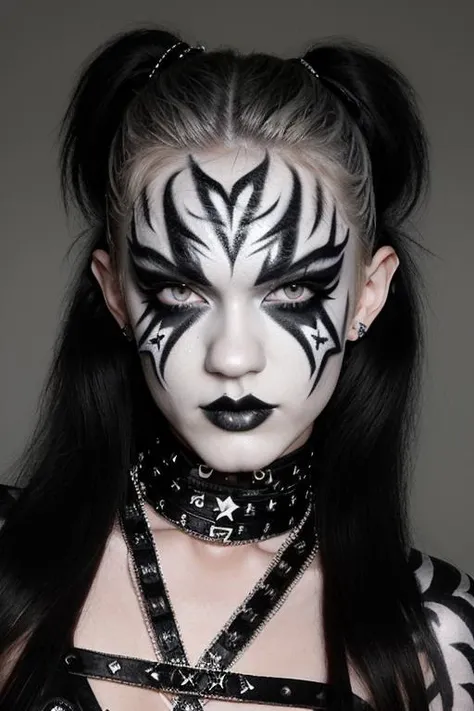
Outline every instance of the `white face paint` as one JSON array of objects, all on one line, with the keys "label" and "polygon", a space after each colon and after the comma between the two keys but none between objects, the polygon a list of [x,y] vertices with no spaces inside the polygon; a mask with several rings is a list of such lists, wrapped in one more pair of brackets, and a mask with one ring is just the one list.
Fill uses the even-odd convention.
[{"label": "white face paint", "polygon": [[[225,471],[258,470],[306,441],[314,421],[328,401],[338,380],[356,283],[356,241],[338,211],[330,191],[315,174],[275,153],[244,149],[185,156],[161,172],[138,202],[125,256],[124,283],[127,305],[143,362],[145,376],[154,400],[177,432],[208,466]],[[262,402],[228,403],[250,396]]]}]

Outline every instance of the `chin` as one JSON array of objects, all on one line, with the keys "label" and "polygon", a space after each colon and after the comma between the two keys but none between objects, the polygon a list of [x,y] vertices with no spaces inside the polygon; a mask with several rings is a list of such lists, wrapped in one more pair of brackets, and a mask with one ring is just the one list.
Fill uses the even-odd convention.
[{"label": "chin", "polygon": [[243,433],[238,434],[218,433],[215,437],[200,437],[198,441],[190,443],[195,452],[203,461],[207,465],[217,470],[227,472],[252,471],[264,468],[268,466],[283,455],[291,444],[283,442],[273,435],[272,441],[255,434]]}]

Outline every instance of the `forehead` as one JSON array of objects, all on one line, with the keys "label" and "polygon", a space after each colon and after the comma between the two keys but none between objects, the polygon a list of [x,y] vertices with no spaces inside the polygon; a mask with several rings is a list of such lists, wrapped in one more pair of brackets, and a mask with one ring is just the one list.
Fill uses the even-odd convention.
[{"label": "forehead", "polygon": [[[180,156],[169,162],[150,182],[137,203],[135,211],[135,227],[139,242],[156,250],[174,263],[179,252],[186,252],[189,257],[198,259],[206,270],[222,274],[222,265],[226,264],[232,276],[261,272],[263,262],[290,263],[330,241],[336,246],[347,238],[348,228],[327,181],[317,172],[278,152],[245,147],[239,147]],[[213,281],[216,275],[208,274]]]},{"label": "forehead", "polygon": [[[235,199],[234,210],[240,212],[245,208],[252,188],[257,194],[262,207],[272,205],[277,199],[279,204],[273,214],[274,218],[285,206],[285,200],[290,194],[294,186],[294,175],[296,171],[301,186],[302,198],[302,218],[310,218],[310,213],[316,209],[318,185],[325,198],[333,202],[332,191],[324,177],[296,160],[275,150],[266,150],[244,146],[225,148],[179,156],[169,162],[149,182],[146,192],[152,210],[158,220],[163,211],[163,199],[167,185],[172,181],[172,190],[173,200],[184,208],[202,201],[203,196],[199,189],[205,177],[209,178],[224,191]],[[236,184],[241,183],[265,162],[266,167],[255,180],[251,181],[240,190],[235,190]]]}]

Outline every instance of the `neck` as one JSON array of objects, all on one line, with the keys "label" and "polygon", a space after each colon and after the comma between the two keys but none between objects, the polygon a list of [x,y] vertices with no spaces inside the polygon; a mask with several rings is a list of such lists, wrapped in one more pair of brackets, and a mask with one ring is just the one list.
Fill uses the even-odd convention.
[{"label": "neck", "polygon": [[264,540],[291,530],[301,522],[312,500],[313,454],[309,444],[277,460],[263,469],[250,472],[231,473],[214,470],[207,466],[175,439],[156,439],[140,454],[137,465],[132,469],[132,479],[150,505],[162,516],[189,534],[205,540],[231,544],[247,543]]}]

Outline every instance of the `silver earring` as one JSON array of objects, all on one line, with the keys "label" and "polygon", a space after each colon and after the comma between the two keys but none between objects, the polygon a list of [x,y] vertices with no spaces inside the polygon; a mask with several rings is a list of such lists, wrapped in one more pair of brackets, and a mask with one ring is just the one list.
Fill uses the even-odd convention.
[{"label": "silver earring", "polygon": [[124,324],[124,325],[121,329],[122,334],[129,343],[133,340],[133,334],[131,328],[129,324]]},{"label": "silver earring", "polygon": [[359,339],[363,337],[366,333],[368,329],[368,328],[364,323],[360,322],[358,322],[357,333]]}]

